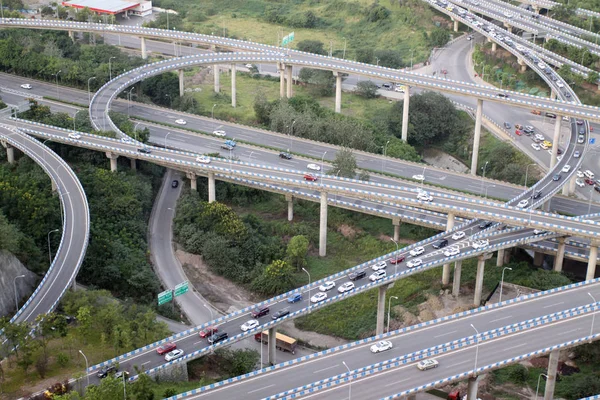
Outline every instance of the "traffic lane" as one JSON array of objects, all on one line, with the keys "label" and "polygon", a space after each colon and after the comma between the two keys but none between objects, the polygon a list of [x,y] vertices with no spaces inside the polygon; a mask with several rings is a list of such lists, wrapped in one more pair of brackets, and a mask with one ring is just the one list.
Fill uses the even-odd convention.
[{"label": "traffic lane", "polygon": [[[377,399],[444,379],[453,376],[473,370],[475,353],[478,353],[477,362],[477,368],[524,355],[538,350],[581,338],[590,334],[592,315],[585,315],[576,317],[541,327],[533,328],[526,331],[481,342],[477,352],[477,346],[473,345],[434,357],[439,363],[439,367],[431,370],[421,371],[416,368],[416,362],[363,378],[353,379],[352,390],[352,395],[361,399]],[[303,396],[302,399],[345,399],[348,394],[349,384],[344,384],[327,391],[320,391],[313,395]],[[262,397],[243,396],[250,399],[260,398],[280,392],[269,390],[269,393],[261,392]],[[352,370],[356,369],[353,358],[350,362],[346,362]],[[598,326],[594,326],[594,334],[599,332]],[[219,396],[214,398],[224,398]]]}]

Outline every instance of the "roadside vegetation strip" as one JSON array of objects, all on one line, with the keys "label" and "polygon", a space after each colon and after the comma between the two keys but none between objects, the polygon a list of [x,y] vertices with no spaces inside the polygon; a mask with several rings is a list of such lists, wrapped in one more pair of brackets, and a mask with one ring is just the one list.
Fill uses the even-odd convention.
[{"label": "roadside vegetation strip", "polygon": [[[349,373],[345,373],[284,392],[274,396],[265,397],[265,400],[272,400],[284,398],[291,395],[303,395],[305,391],[312,392],[324,388],[328,388],[345,383],[358,375],[362,377],[421,360],[433,356],[455,351],[464,347],[478,345],[488,340],[516,333],[530,328],[548,324],[572,317],[596,311],[600,306],[596,304],[590,304],[531,319],[481,333],[480,335],[473,335],[397,357],[381,362],[357,369]],[[392,339],[402,333],[403,329],[365,339],[306,357],[301,358],[260,370],[196,389],[192,392],[183,393],[169,398],[174,400],[184,398],[190,395],[205,392],[229,384],[267,373],[276,369],[299,363],[312,358],[383,339]]]}]

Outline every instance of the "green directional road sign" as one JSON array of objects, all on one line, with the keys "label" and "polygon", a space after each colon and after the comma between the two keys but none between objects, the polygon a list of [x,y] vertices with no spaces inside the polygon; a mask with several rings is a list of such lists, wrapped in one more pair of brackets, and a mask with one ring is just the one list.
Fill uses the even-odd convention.
[{"label": "green directional road sign", "polygon": [[294,32],[291,32],[290,34],[283,37],[282,42],[282,46],[285,46],[294,40]]},{"label": "green directional road sign", "polygon": [[171,289],[166,291],[164,291],[158,294],[158,305],[161,305],[166,303],[172,301],[173,297]]},{"label": "green directional road sign", "polygon": [[174,290],[174,294],[176,297],[181,295],[187,293],[189,288],[189,284],[188,280],[177,285],[176,286]]}]

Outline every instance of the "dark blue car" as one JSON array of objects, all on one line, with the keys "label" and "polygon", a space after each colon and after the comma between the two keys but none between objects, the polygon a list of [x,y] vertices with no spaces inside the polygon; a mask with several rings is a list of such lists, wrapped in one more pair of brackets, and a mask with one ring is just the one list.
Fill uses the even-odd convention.
[{"label": "dark blue car", "polygon": [[294,303],[298,302],[302,300],[302,294],[300,293],[296,293],[289,297],[287,300],[288,303]]}]

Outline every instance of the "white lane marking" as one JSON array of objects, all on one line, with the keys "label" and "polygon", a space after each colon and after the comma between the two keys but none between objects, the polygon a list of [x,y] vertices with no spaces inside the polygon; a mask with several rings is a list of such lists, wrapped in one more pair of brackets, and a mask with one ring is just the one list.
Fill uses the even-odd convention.
[{"label": "white lane marking", "polygon": [[564,300],[563,302],[556,303],[546,306],[542,307],[545,308],[549,308],[559,305],[564,304]]},{"label": "white lane marking", "polygon": [[321,369],[313,372],[313,374],[319,373],[327,370],[335,368],[339,366],[339,364],[338,364],[325,368]]},{"label": "white lane marking", "polygon": [[456,366],[467,363],[471,363],[473,361],[469,360],[467,360],[460,362],[451,364],[450,366]]},{"label": "white lane marking", "polygon": [[409,378],[405,379],[393,382],[389,384],[386,384],[385,387],[386,387],[398,384],[412,379],[413,378]]},{"label": "white lane marking", "polygon": [[436,338],[437,338],[453,334],[454,333],[459,331],[456,330],[454,331],[449,332],[439,335],[433,337]]},{"label": "white lane marking", "polygon": [[489,321],[491,322],[495,322],[503,320],[512,318],[512,316],[507,316],[505,317],[496,319]]},{"label": "white lane marking", "polygon": [[249,394],[263,390],[267,389],[276,385],[274,384],[267,386],[251,391],[247,392]]},{"label": "white lane marking", "polygon": [[203,343],[203,341],[199,341],[192,344],[195,346],[198,344]]}]

